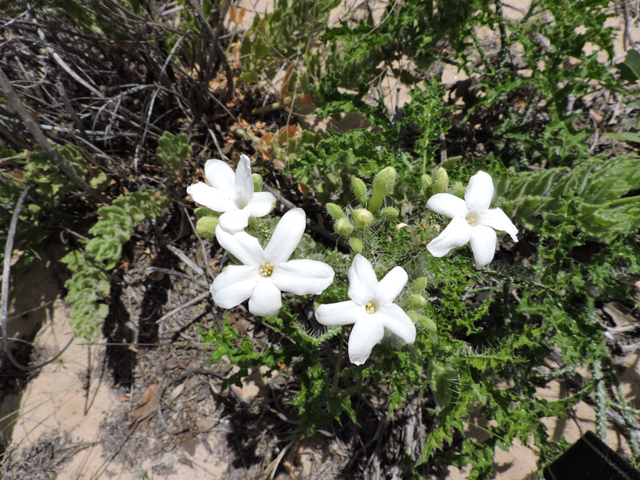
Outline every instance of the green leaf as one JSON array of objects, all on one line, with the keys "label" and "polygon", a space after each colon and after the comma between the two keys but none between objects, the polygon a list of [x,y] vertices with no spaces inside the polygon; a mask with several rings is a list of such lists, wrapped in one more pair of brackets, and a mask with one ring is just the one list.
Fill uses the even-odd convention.
[{"label": "green leaf", "polygon": [[627,53],[625,61],[620,63],[616,64],[616,66],[619,70],[622,78],[633,84],[640,78],[640,53],[634,49],[630,49]]}]

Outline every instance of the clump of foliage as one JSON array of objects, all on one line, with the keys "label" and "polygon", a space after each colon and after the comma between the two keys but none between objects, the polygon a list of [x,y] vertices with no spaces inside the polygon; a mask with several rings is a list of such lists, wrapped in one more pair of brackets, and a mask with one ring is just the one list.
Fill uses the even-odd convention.
[{"label": "clump of foliage", "polygon": [[110,272],[120,260],[122,247],[130,238],[136,226],[145,219],[152,219],[161,213],[167,203],[167,198],[153,191],[135,192],[119,197],[109,206],[99,208],[98,213],[102,218],[89,231],[94,237],[86,243],[84,251],[76,250],[65,256],[61,261],[66,264],[73,274],[65,285],[69,292],[65,300],[71,305],[70,321],[76,335],[89,339],[95,339],[108,313],[108,305],[102,303],[110,294]]}]

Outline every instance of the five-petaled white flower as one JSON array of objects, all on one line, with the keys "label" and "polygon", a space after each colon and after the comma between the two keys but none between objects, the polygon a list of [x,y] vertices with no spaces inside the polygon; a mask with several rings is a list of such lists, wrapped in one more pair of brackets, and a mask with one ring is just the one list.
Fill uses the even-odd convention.
[{"label": "five-petaled white flower", "polygon": [[436,212],[453,219],[442,233],[427,245],[428,250],[434,257],[441,257],[445,255],[453,248],[463,246],[469,241],[473,252],[477,268],[481,269],[492,261],[496,248],[497,238],[495,230],[505,231],[517,242],[517,228],[500,208],[489,209],[494,192],[493,182],[491,176],[485,172],[479,171],[470,180],[463,200],[453,195],[445,193],[436,194],[428,200],[427,207]]},{"label": "five-petaled white flower", "polygon": [[212,210],[222,213],[219,220],[219,224],[222,229],[231,233],[239,232],[248,226],[249,217],[261,217],[267,215],[272,209],[276,200],[272,194],[267,192],[254,192],[254,186],[251,174],[249,158],[243,154],[240,158],[236,173],[224,162],[220,160],[208,160],[205,164],[205,175],[211,186],[199,182],[188,187],[187,191],[194,201]]},{"label": "five-petaled white flower", "polygon": [[334,273],[331,267],[323,262],[306,259],[288,260],[302,238],[306,224],[306,215],[302,209],[296,208],[286,213],[278,223],[267,247],[263,250],[257,239],[244,232],[230,234],[218,225],[216,229],[216,238],[222,247],[245,265],[229,265],[221,274],[216,277],[211,287],[212,298],[218,306],[230,309],[249,299],[249,312],[259,316],[274,316],[282,306],[281,291],[290,292],[298,295],[319,294],[333,282]]},{"label": "five-petaled white flower", "polygon": [[351,362],[357,365],[363,364],[369,357],[374,346],[383,338],[385,328],[409,344],[414,343],[416,336],[415,325],[401,307],[392,303],[402,290],[409,278],[402,267],[395,267],[378,283],[372,264],[364,257],[357,253],[348,273],[349,283],[348,295],[351,300],[337,303],[320,305],[316,311],[316,317],[319,323],[326,325],[343,325],[354,324],[349,340],[348,349]]}]

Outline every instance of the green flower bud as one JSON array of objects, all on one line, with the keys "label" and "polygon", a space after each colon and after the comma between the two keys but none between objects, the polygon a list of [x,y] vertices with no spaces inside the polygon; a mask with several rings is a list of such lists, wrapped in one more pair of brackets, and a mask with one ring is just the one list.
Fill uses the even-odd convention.
[{"label": "green flower bud", "polygon": [[364,182],[360,179],[356,177],[352,177],[351,181],[351,185],[352,191],[355,196],[363,207],[366,205],[367,197],[367,188]]},{"label": "green flower bud", "polygon": [[211,238],[215,237],[215,230],[219,222],[219,218],[212,216],[206,216],[199,219],[196,225],[196,231],[199,236],[203,238]]},{"label": "green flower bud", "polygon": [[392,192],[395,185],[396,177],[396,170],[392,167],[386,167],[377,174],[374,179],[373,184],[372,196],[369,205],[369,210],[375,213],[380,207],[384,197]]},{"label": "green flower bud", "polygon": [[406,313],[414,323],[419,323],[427,330],[431,332],[436,332],[437,328],[436,324],[429,318],[413,310],[411,310]]},{"label": "green flower bud", "polygon": [[369,210],[362,208],[353,211],[352,215],[355,225],[359,227],[363,227],[367,226],[372,223],[374,219],[373,214]]},{"label": "green flower bud", "polygon": [[460,198],[463,198],[466,192],[466,188],[460,181],[456,181],[452,187],[451,188],[451,193],[456,196]]},{"label": "green flower bud", "polygon": [[433,183],[433,181],[430,175],[426,174],[423,174],[421,178],[421,184],[422,192],[426,194],[428,191],[429,187],[431,187]]},{"label": "green flower bud", "polygon": [[419,309],[425,306],[427,302],[427,301],[423,296],[418,294],[414,294],[409,297],[408,302],[408,307],[414,309]]},{"label": "green flower bud", "polygon": [[427,277],[422,276],[413,281],[411,288],[411,291],[415,293],[420,294],[424,292],[427,286],[428,282],[428,281]]},{"label": "green flower bud", "polygon": [[337,220],[342,218],[346,216],[341,208],[341,207],[333,203],[327,203],[326,206],[328,212],[331,217]]},{"label": "green flower bud", "polygon": [[435,174],[435,181],[432,188],[433,194],[444,193],[447,189],[449,184],[449,180],[448,175],[445,169],[441,167],[439,167]]},{"label": "green flower bud", "polygon": [[252,179],[254,187],[254,191],[256,192],[260,192],[262,191],[263,181],[262,176],[256,173],[252,173]]},{"label": "green flower bud", "polygon": [[214,211],[208,208],[204,207],[199,207],[194,210],[196,217],[201,218],[209,216],[218,217],[219,217],[220,213]]},{"label": "green flower bud", "polygon": [[379,219],[380,218],[384,220],[392,220],[396,219],[399,215],[399,214],[398,210],[393,207],[386,207],[378,212]]},{"label": "green flower bud", "polygon": [[356,253],[361,253],[363,248],[363,245],[361,240],[355,237],[351,237],[349,241],[351,247],[355,254]]},{"label": "green flower bud", "polygon": [[342,236],[349,237],[353,231],[354,227],[348,220],[347,218],[338,219],[334,225],[334,230],[337,234]]}]

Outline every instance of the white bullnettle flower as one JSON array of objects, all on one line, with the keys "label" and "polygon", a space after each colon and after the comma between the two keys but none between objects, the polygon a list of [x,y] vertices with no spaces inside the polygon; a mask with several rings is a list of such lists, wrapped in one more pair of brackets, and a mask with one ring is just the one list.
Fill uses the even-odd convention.
[{"label": "white bullnettle flower", "polygon": [[250,166],[250,159],[242,154],[235,174],[230,166],[220,160],[208,160],[205,164],[205,175],[211,186],[199,182],[188,187],[187,191],[194,201],[214,211],[222,213],[219,224],[222,229],[230,233],[236,233],[246,228],[250,217],[261,217],[266,215],[273,209],[276,199],[270,192],[255,192]]},{"label": "white bullnettle flower", "polygon": [[348,295],[351,301],[320,305],[316,311],[316,317],[319,323],[326,325],[345,325],[354,324],[349,340],[348,349],[351,362],[357,365],[365,363],[371,353],[373,347],[383,338],[385,328],[409,344],[414,343],[416,336],[416,327],[402,308],[393,302],[403,289],[408,279],[406,271],[401,267],[394,267],[379,283],[371,264],[363,255],[357,254],[348,273],[349,283]]},{"label": "white bullnettle flower", "polygon": [[427,207],[436,212],[453,219],[442,233],[427,245],[428,250],[434,257],[441,257],[447,254],[451,249],[462,246],[469,242],[473,252],[477,268],[481,269],[492,261],[496,250],[497,236],[495,230],[505,231],[517,242],[517,228],[500,208],[489,209],[494,192],[493,182],[491,176],[483,171],[479,171],[470,180],[463,200],[453,195],[445,193],[440,193],[433,196],[427,201]]},{"label": "white bullnettle flower", "polygon": [[333,281],[334,273],[331,267],[323,262],[306,259],[288,260],[300,242],[306,226],[306,215],[302,209],[296,208],[286,213],[279,222],[267,247],[263,250],[257,239],[244,232],[230,234],[219,226],[216,230],[216,238],[222,247],[245,265],[229,265],[221,274],[216,277],[210,289],[215,303],[219,306],[227,309],[233,308],[249,298],[249,312],[259,316],[274,316],[282,306],[281,291],[290,292],[298,295],[321,294]]}]

